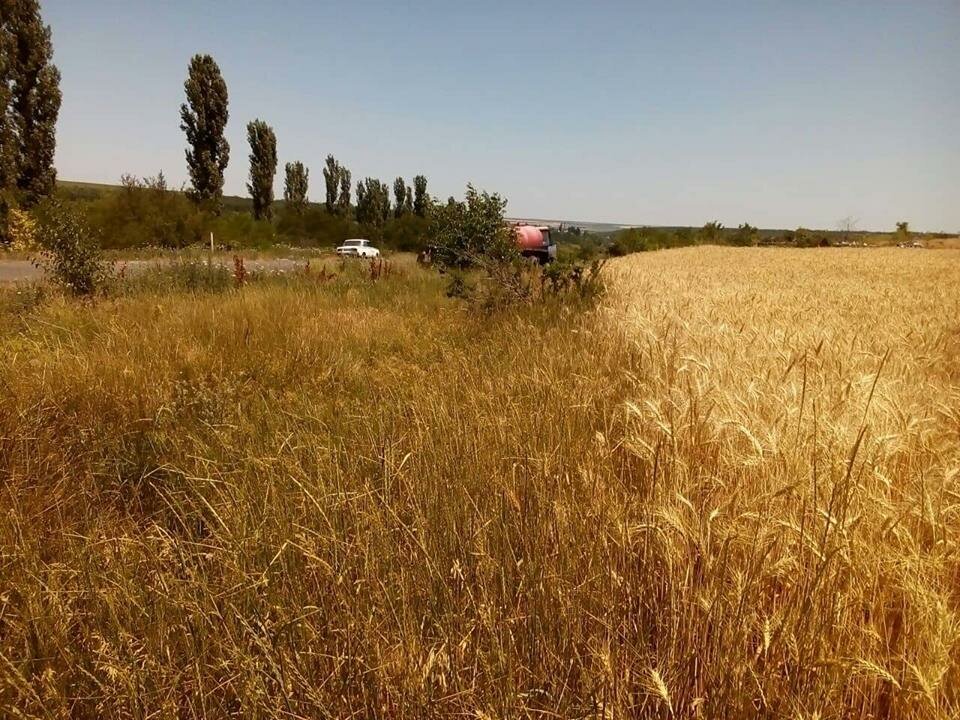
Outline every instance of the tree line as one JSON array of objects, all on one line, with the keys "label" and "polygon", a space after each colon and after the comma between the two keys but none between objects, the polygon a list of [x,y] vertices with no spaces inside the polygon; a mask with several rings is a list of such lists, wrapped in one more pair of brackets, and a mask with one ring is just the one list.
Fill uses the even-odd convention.
[{"label": "tree line", "polygon": [[[227,86],[219,67],[211,56],[198,54],[191,59],[184,87],[187,100],[181,107],[181,128],[185,133],[188,145],[186,157],[191,184],[188,196],[201,207],[218,216],[222,210],[224,175],[230,156],[230,147],[224,133],[230,116]],[[355,189],[355,218],[360,224],[377,228],[382,227],[391,217],[400,218],[407,214],[425,217],[431,202],[427,189],[427,179],[422,175],[416,175],[412,189],[401,176],[394,181],[392,203],[389,187],[378,179],[368,177],[358,182]],[[259,118],[247,124],[247,137],[250,148],[248,192],[253,202],[253,214],[256,219],[271,219],[274,198],[273,188],[278,163],[276,134],[273,128]],[[351,171],[329,154],[323,169],[326,209],[329,214],[346,218],[353,212]],[[296,211],[302,211],[308,204],[309,170],[301,160],[285,164],[284,201]]]},{"label": "tree line", "polygon": [[[53,163],[56,147],[56,125],[62,101],[59,70],[53,62],[52,29],[43,22],[39,0],[0,0],[0,246],[12,242],[11,229],[23,224],[30,211],[55,194],[57,174]],[[231,148],[225,134],[229,118],[229,89],[218,65],[210,55],[198,54],[190,60],[184,85],[185,101],[180,108],[180,127],[187,139],[185,156],[189,179],[185,196],[202,215],[213,219],[206,224],[216,224],[224,209],[224,175],[231,158]],[[425,217],[432,202],[424,175],[414,177],[412,187],[399,177],[393,182],[393,198],[386,184],[375,178],[364,178],[353,187],[350,171],[330,154],[323,169],[326,192],[325,209],[330,218],[354,221],[380,232],[391,218]],[[183,244],[197,235],[198,219],[185,217],[186,210],[164,194],[172,194],[161,175],[141,181],[126,175],[123,184],[124,197],[112,204],[129,217],[104,220],[109,226],[130,225],[136,215],[146,212],[141,206],[153,199],[155,207],[149,209],[153,225],[167,223],[160,229],[167,243],[177,229],[185,234],[176,244]],[[267,122],[258,118],[248,122],[249,172],[247,187],[255,220],[271,220],[274,207],[274,184],[278,163],[276,132]],[[294,215],[304,215],[309,207],[310,170],[301,160],[285,164],[283,201]],[[131,200],[137,191],[145,191],[145,202]],[[94,208],[94,214],[107,215],[107,208]]]}]

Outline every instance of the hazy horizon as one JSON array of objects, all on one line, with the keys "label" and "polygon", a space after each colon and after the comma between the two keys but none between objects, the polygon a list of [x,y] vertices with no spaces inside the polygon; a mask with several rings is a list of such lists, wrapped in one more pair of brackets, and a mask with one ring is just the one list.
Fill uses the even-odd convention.
[{"label": "hazy horizon", "polygon": [[860,230],[889,230],[901,219],[917,230],[958,232],[960,224],[960,138],[957,133],[960,5],[933,1],[909,6],[811,3],[798,6],[683,4],[664,8],[615,1],[591,7],[565,2],[460,7],[430,2],[407,8],[381,2],[268,4],[241,2],[139,4],[107,0],[45,0],[42,13],[52,28],[56,62],[64,77],[56,165],[63,180],[116,183],[121,174],[153,175],[162,170],[176,187],[187,179],[179,111],[187,65],[193,53],[211,53],[223,70],[230,92],[230,158],[225,193],[244,196],[247,166],[246,122],[259,116],[276,128],[279,150],[278,195],[282,194],[282,163],[300,159],[311,168],[311,198],[323,198],[323,159],[331,152],[352,171],[354,182],[369,175],[391,184],[395,176],[427,175],[434,196],[461,195],[468,181],[509,198],[508,215],[627,225],[695,226],[714,219],[731,226],[834,228],[841,217],[857,217]]}]

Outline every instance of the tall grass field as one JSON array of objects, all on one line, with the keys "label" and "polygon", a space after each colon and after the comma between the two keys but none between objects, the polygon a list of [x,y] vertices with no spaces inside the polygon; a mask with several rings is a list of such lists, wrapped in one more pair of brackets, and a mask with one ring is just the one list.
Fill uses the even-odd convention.
[{"label": "tall grass field", "polygon": [[582,309],[558,301],[486,314],[444,294],[445,278],[403,260],[378,279],[361,270],[301,273],[245,285],[189,289],[156,280],[90,303],[25,290],[0,292],[0,718],[598,718],[958,718],[960,708],[960,256],[956,250],[693,248],[630,255],[606,266],[607,291],[597,307]]}]

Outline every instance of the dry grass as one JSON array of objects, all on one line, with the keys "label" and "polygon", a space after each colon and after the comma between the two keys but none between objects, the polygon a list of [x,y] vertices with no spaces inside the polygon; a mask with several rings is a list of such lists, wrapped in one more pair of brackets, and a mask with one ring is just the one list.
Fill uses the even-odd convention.
[{"label": "dry grass", "polygon": [[596,313],[530,309],[505,317],[477,318],[443,297],[438,279],[409,266],[385,280],[283,280],[216,295],[147,290],[90,307],[54,300],[0,319],[0,715],[18,717],[597,717],[954,718],[960,708],[960,264],[952,252],[773,250],[702,248],[632,256],[610,266],[614,291]]}]

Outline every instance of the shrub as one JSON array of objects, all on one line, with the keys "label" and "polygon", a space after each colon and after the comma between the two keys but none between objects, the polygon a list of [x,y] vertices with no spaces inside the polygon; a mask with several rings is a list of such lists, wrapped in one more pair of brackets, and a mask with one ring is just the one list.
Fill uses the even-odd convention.
[{"label": "shrub", "polygon": [[516,262],[520,257],[512,234],[504,219],[506,200],[497,194],[477,191],[472,185],[468,185],[464,202],[452,200],[445,205],[434,207],[430,219],[430,234],[436,247],[435,257],[442,267],[463,269],[472,268],[490,269],[497,265]]},{"label": "shrub", "polygon": [[649,249],[647,238],[645,237],[643,228],[628,228],[620,231],[616,234],[612,243],[608,249],[609,256],[618,257],[623,256],[637,252],[642,252]]},{"label": "shrub", "polygon": [[37,250],[37,224],[35,218],[28,212],[17,209],[11,209],[8,214],[7,229],[11,249],[15,251],[28,252]]},{"label": "shrub", "polygon": [[276,232],[295,244],[303,244],[323,246],[337,246],[347,239],[358,235],[359,229],[352,220],[326,211],[323,207],[312,206],[300,212],[296,207],[288,206],[279,211]]},{"label": "shrub", "polygon": [[402,252],[417,252],[426,247],[428,238],[428,221],[412,213],[408,213],[387,223],[383,231],[383,244],[388,248]]},{"label": "shrub", "polygon": [[729,243],[736,246],[750,246],[755,244],[758,232],[756,227],[751,226],[748,222],[738,226],[737,230],[732,236]]},{"label": "shrub", "polygon": [[202,241],[208,220],[204,214],[180,192],[169,189],[161,172],[156,177],[140,179],[130,175],[122,176],[120,190],[106,193],[90,204],[89,213],[91,224],[98,229],[104,247],[119,248],[154,246],[169,248],[179,248]]},{"label": "shrub", "polygon": [[57,202],[52,202],[42,211],[38,237],[41,248],[36,263],[52,276],[54,280],[74,294],[85,296],[93,294],[108,276],[107,266],[102,257],[97,239],[82,216]]},{"label": "shrub", "polygon": [[227,213],[214,219],[210,226],[217,244],[228,249],[253,249],[269,247],[277,241],[276,229],[270,221],[264,220],[255,220],[252,216],[245,213]]}]

